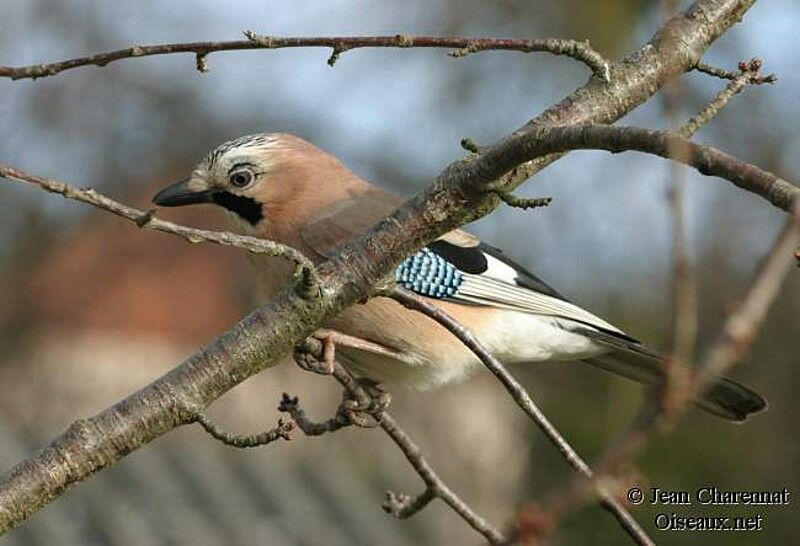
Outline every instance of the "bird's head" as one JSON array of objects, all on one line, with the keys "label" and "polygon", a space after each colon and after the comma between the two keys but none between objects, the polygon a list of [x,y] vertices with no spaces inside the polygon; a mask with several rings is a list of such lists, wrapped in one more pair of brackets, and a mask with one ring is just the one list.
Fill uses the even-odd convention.
[{"label": "bird's head", "polygon": [[309,186],[320,179],[319,171],[344,169],[334,158],[298,137],[286,134],[269,134],[264,133],[240,137],[226,142],[214,149],[199,163],[190,176],[163,189],[152,198],[156,205],[170,207],[201,203],[211,203],[224,208],[236,223],[246,231],[263,231],[270,222],[283,222],[301,212],[302,204],[308,202]]}]

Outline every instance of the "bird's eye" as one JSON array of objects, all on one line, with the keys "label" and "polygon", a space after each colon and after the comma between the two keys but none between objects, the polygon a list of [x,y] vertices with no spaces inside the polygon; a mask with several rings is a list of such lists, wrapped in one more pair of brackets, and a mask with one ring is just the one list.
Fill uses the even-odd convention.
[{"label": "bird's eye", "polygon": [[229,180],[232,186],[239,187],[244,187],[248,185],[253,180],[253,175],[250,171],[246,170],[240,170],[230,175]]}]

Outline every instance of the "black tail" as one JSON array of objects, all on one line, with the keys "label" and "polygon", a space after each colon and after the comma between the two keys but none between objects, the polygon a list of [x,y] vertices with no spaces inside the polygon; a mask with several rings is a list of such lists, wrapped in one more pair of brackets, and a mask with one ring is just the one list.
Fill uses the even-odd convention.
[{"label": "black tail", "polygon": [[[723,377],[712,383],[703,395],[694,401],[697,406],[706,411],[717,416],[736,422],[745,421],[750,414],[759,412],[767,408],[767,404],[764,398],[749,388],[735,381]],[[608,354],[584,361],[588,363],[641,383],[652,385],[662,381],[664,377],[661,360],[652,360],[647,356],[615,350]]]},{"label": "black tail", "polygon": [[[647,385],[655,385],[664,380],[663,356],[639,344],[602,332],[581,328],[579,333],[610,347],[612,352],[584,361],[625,377]],[[766,400],[756,392],[741,384],[725,377],[721,377],[711,384],[703,395],[694,401],[697,406],[714,415],[736,422],[745,421],[749,415],[765,410],[767,406]]]}]

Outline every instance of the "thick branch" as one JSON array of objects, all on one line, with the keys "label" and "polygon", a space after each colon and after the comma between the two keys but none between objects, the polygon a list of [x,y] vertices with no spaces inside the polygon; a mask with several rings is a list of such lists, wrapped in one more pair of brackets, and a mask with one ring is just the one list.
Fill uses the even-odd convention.
[{"label": "thick branch", "polygon": [[[500,177],[509,160],[515,163],[550,154],[582,149],[604,150],[614,153],[629,151],[639,151],[682,162],[703,174],[723,178],[739,187],[762,197],[777,207],[788,211],[800,194],[800,189],[776,175],[712,147],[695,143],[679,135],[663,131],[651,130],[641,128],[603,125],[580,125],[574,126],[539,128],[521,138],[510,138],[481,156],[480,169],[488,171],[485,178]],[[686,153],[674,157],[673,150],[683,148]]]},{"label": "thick branch", "polygon": [[[644,102],[672,78],[696,67],[708,46],[734,24],[741,21],[746,11],[754,4],[755,0],[702,0],[694,2],[685,12],[677,15],[663,25],[651,40],[621,62],[611,66],[611,85],[594,79],[520,128],[515,134],[525,133],[538,126],[554,126],[584,123],[612,123]],[[511,190],[525,180],[562,156],[559,154],[551,154],[516,167],[502,178],[497,189]]]},{"label": "thick branch", "polygon": [[240,50],[273,49],[308,47],[320,47],[331,48],[333,52],[327,63],[332,66],[344,51],[361,48],[441,48],[454,49],[450,56],[461,57],[472,53],[494,50],[502,50],[522,52],[548,52],[573,58],[586,64],[600,77],[607,81],[609,76],[609,63],[585,41],[549,38],[543,39],[448,38],[404,35],[360,37],[283,37],[259,35],[251,31],[245,31],[246,40],[210,42],[178,43],[135,46],[99,54],[56,62],[17,67],[0,66],[0,76],[12,79],[33,79],[56,75],[63,71],[83,66],[103,66],[122,59],[182,53],[192,53],[196,55],[198,71],[203,72],[208,71],[207,56],[213,52]]},{"label": "thick branch", "polygon": [[[446,169],[434,184],[320,267],[319,298],[300,298],[293,289],[284,290],[272,301],[253,312],[205,348],[150,385],[89,420],[78,422],[39,452],[0,477],[0,533],[7,531],[83,479],[177,426],[191,422],[192,417],[225,392],[248,377],[278,362],[294,345],[343,308],[369,295],[372,286],[384,279],[405,256],[457,226],[489,213],[500,200],[487,196],[478,189],[491,183],[490,174],[513,170],[503,178],[501,189],[509,190],[558,156],[551,156],[515,169],[516,159],[492,160],[483,157],[471,163],[472,173],[465,171],[461,162]],[[612,69],[612,85],[594,79],[512,136],[512,143],[537,128],[568,123],[606,123],[616,120],[655,93],[668,78],[694,67],[706,47],[743,16],[754,0],[699,0],[685,13],[668,21],[651,42]]]}]

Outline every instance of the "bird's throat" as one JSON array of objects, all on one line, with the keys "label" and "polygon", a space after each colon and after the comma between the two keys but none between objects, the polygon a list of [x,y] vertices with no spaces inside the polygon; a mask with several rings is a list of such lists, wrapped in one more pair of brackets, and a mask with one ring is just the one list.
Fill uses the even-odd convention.
[{"label": "bird's throat", "polygon": [[256,226],[264,217],[261,205],[255,200],[249,197],[238,195],[225,191],[219,191],[214,193],[212,199],[214,203],[234,213],[252,226]]}]

